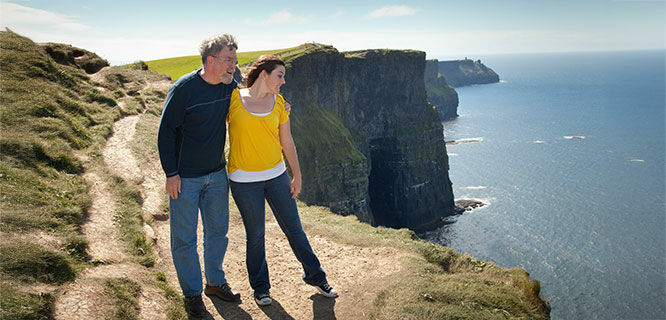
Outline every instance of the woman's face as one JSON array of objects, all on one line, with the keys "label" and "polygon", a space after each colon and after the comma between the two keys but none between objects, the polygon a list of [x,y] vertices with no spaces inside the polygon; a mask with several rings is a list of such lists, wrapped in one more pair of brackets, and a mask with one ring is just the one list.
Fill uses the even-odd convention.
[{"label": "woman's face", "polygon": [[277,65],[275,69],[270,73],[266,73],[265,83],[271,93],[276,94],[280,94],[280,88],[285,82],[284,78],[286,70],[284,66]]}]

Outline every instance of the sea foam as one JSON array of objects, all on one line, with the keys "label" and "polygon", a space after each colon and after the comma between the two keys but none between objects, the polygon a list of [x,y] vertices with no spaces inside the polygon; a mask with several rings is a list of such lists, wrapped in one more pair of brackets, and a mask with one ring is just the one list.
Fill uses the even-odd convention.
[{"label": "sea foam", "polygon": [[462,143],[463,143],[482,142],[484,138],[482,137],[477,137],[473,138],[466,138],[455,140],[450,141],[446,141],[446,145],[454,145]]},{"label": "sea foam", "polygon": [[466,186],[468,187],[464,187],[464,189],[471,190],[482,190],[488,188],[485,186]]}]

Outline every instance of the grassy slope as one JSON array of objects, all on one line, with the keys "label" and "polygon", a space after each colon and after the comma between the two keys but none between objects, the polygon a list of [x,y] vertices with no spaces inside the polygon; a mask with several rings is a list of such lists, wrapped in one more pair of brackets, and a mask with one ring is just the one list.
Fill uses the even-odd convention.
[{"label": "grassy slope", "polygon": [[[172,80],[176,80],[180,77],[200,67],[201,65],[201,58],[198,54],[194,56],[187,56],[157,60],[145,61],[149,68],[149,69],[170,76]],[[300,47],[294,47],[292,48],[246,52],[238,52],[237,54],[239,66],[243,66],[253,61],[258,57],[265,54],[269,54],[280,55],[297,49]]]},{"label": "grassy slope", "polygon": [[[0,318],[32,319],[49,316],[53,307],[53,294],[38,295],[20,292],[23,285],[38,282],[56,285],[70,281],[80,269],[91,266],[86,257],[86,242],[78,234],[76,230],[90,203],[87,185],[79,175],[88,164],[81,163],[74,155],[75,151],[84,152],[94,159],[92,165],[102,166],[101,150],[115,120],[123,114],[135,114],[147,106],[150,113],[156,113],[164,93],[145,92],[133,87],[133,78],[142,77],[145,73],[117,67],[106,74],[104,93],[81,70],[57,65],[33,42],[10,32],[0,32],[2,48],[0,52],[0,120],[0,190],[2,194],[0,224],[3,239],[0,243]],[[539,285],[520,269],[507,270],[457,253],[451,249],[418,240],[411,231],[376,228],[360,223],[353,217],[341,217],[319,207],[309,207],[299,204],[307,232],[326,234],[338,241],[363,246],[387,246],[401,248],[413,254],[410,269],[374,300],[373,319],[403,319],[448,318],[453,319],[506,318],[546,319],[539,297]],[[113,297],[125,301],[117,304],[119,314],[136,307],[131,298],[137,291],[134,283],[106,283]],[[45,232],[55,239],[56,245],[42,246],[28,236],[34,232]],[[308,50],[306,46],[293,50],[291,54],[301,54]],[[133,192],[120,183],[119,192]],[[172,289],[167,288],[175,302],[179,302]],[[158,283],[164,284],[163,275],[157,275]]]},{"label": "grassy slope", "polygon": [[[91,202],[87,193],[88,187],[80,175],[84,165],[74,157],[74,151],[88,147],[108,135],[113,121],[119,114],[109,104],[110,99],[90,85],[84,85],[87,75],[78,69],[58,65],[46,55],[43,49],[27,39],[10,32],[0,32],[1,48],[0,55],[0,116],[2,120],[0,132],[0,206],[1,210],[0,223],[3,239],[0,243],[2,258],[0,266],[2,318],[15,314],[21,319],[51,312],[53,299],[49,294],[42,296],[19,292],[22,283],[36,283],[60,284],[74,279],[76,270],[84,266],[87,243],[77,235],[76,229]],[[51,246],[40,245],[27,236],[32,232],[44,232],[56,239]],[[78,255],[67,255],[67,247],[78,250]]]},{"label": "grassy slope", "polygon": [[[36,319],[53,312],[53,293],[38,294],[30,289],[30,285],[42,283],[55,288],[75,279],[77,273],[95,264],[87,254],[88,241],[79,234],[79,226],[91,203],[87,181],[80,175],[87,167],[94,166],[104,173],[107,179],[113,179],[104,168],[101,151],[116,119],[127,114],[136,114],[149,105],[162,103],[164,94],[149,90],[142,91],[134,84],[164,77],[156,73],[116,67],[104,71],[104,83],[95,83],[81,67],[58,64],[46,53],[46,49],[26,38],[9,31],[2,31],[0,35],[0,184],[0,227],[2,239],[0,243],[0,319]],[[129,251],[140,251],[135,259],[148,266],[154,258],[150,247],[145,247],[140,208],[135,198],[125,197],[126,201],[120,204],[123,215],[116,218],[122,226]],[[116,193],[137,193],[122,180],[114,179]],[[84,163],[75,154],[81,154],[91,160]]]}]

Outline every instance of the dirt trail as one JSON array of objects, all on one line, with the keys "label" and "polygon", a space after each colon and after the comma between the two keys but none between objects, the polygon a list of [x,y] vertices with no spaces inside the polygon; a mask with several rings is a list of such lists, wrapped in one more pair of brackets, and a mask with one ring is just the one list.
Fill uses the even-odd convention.
[{"label": "dirt trail", "polygon": [[113,130],[113,134],[108,140],[103,153],[104,161],[110,170],[124,179],[138,184],[142,182],[143,176],[138,168],[136,159],[132,154],[129,148],[129,143],[132,139],[134,135],[136,124],[139,120],[139,116],[129,116],[120,119],[114,123]]},{"label": "dirt trail", "polygon": [[[121,242],[119,232],[114,222],[117,206],[112,188],[109,183],[96,168],[88,168],[84,176],[91,186],[89,193],[92,199],[92,204],[87,216],[80,229],[89,242],[88,252],[93,260],[103,261],[102,265],[88,269],[78,276],[76,281],[60,288],[57,295],[54,313],[55,319],[85,319],[108,318],[112,303],[104,293],[104,279],[125,277],[141,283],[150,278],[151,272],[132,260],[126,251],[126,246]],[[109,139],[103,152],[105,162],[111,172],[135,183],[140,182],[142,175],[138,170],[135,160],[128,148],[128,143],[132,138],[139,116],[124,117],[114,124],[113,134]],[[163,319],[168,304],[161,291],[151,286],[142,286],[139,302],[141,319]],[[78,155],[86,162],[85,155]],[[152,231],[148,225],[146,231]]]},{"label": "dirt trail", "polygon": [[[339,243],[322,235],[308,234],[311,244],[328,275],[329,282],[341,295],[336,299],[329,299],[317,294],[314,288],[303,283],[301,279],[302,269],[292,252],[285,237],[268,208],[266,231],[266,248],[272,287],[271,292],[274,302],[271,306],[259,308],[251,297],[252,290],[249,286],[245,264],[245,234],[241,218],[235,204],[231,200],[230,211],[229,245],[224,264],[227,279],[233,288],[241,293],[243,300],[240,304],[230,303],[204,297],[207,308],[214,319],[365,319],[375,297],[405,265],[400,262],[407,253],[391,248],[361,247]],[[145,268],[132,261],[125,251],[124,246],[118,239],[118,232],[113,223],[115,212],[115,202],[108,184],[93,170],[84,176],[93,184],[90,192],[93,202],[88,219],[81,229],[90,242],[90,253],[93,257],[111,263],[89,269],[79,276],[75,282],[64,286],[56,300],[56,319],[78,319],[103,318],[111,303],[103,293],[103,279],[113,277],[127,277],[141,283],[155,272],[164,272],[172,287],[180,291],[170,252],[168,215],[162,212],[162,202],[165,197],[164,178],[157,154],[147,155],[147,159],[141,159],[141,168],[129,147],[135,132],[136,125],[142,115],[122,118],[114,124],[113,134],[108,141],[103,153],[105,162],[110,171],[129,181],[140,184],[144,201],[142,207],[144,218],[153,217],[152,228],[146,225],[144,229],[154,240],[157,262],[153,269]],[[166,319],[166,308],[168,304],[161,291],[150,285],[142,285],[142,293],[139,299],[141,310],[140,319]],[[203,261],[202,228],[199,222],[198,234],[200,259]]]},{"label": "dirt trail", "polygon": [[121,262],[127,259],[123,244],[119,240],[119,231],[114,226],[114,216],[117,209],[113,194],[108,182],[101,178],[99,174],[94,172],[85,172],[84,177],[91,186],[89,193],[94,196],[92,204],[85,221],[81,226],[82,232],[88,240],[89,244],[88,252],[93,260],[98,260],[107,263]]}]

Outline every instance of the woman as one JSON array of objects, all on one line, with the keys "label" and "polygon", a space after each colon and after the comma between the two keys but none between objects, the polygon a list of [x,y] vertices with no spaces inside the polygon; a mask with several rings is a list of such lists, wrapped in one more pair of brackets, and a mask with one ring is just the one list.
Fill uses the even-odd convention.
[{"label": "woman", "polygon": [[[265,254],[265,213],[264,200],[267,200],[280,227],[287,237],[292,250],[304,269],[303,279],[306,283],[317,287],[320,293],[327,297],[337,297],[337,293],[328,284],[325,273],[312,249],[302,228],[295,200],[301,189],[302,178],[296,150],[291,134],[288,113],[284,107],[285,100],[279,93],[279,89],[285,82],[285,63],[275,56],[265,55],[260,57],[250,66],[247,78],[247,88],[237,89],[233,92],[227,120],[229,124],[230,148],[229,160],[227,167],[229,175],[231,192],[242,217],[246,233],[246,261],[250,284],[254,291],[253,295],[258,305],[268,305],[272,303],[269,293],[270,286],[268,269]],[[283,151],[292,170],[293,180],[289,179],[283,157]]]}]

